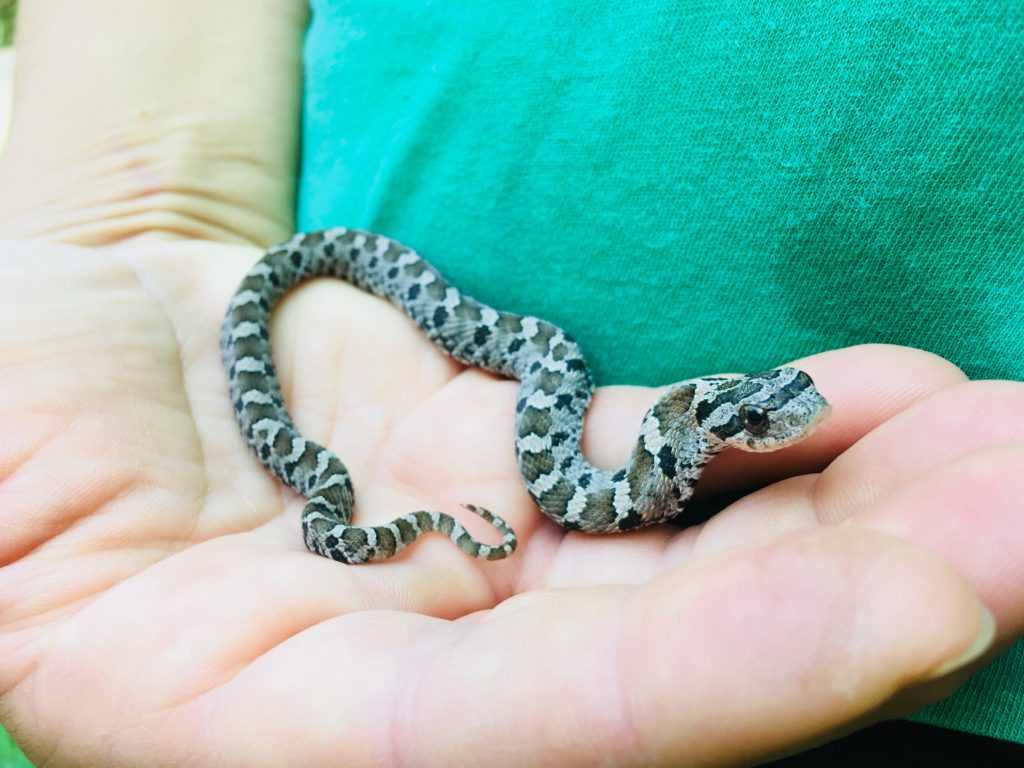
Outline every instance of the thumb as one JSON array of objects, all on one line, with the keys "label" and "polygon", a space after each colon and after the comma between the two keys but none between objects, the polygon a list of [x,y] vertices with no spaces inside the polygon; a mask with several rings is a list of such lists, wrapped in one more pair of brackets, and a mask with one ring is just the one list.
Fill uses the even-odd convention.
[{"label": "thumb", "polygon": [[[381,723],[400,723],[401,739],[393,735],[386,742],[401,752],[396,761],[428,765],[476,764],[523,765],[550,763],[553,754],[565,765],[737,765],[786,753],[880,718],[900,691],[946,675],[981,654],[993,635],[990,618],[957,572],[936,555],[896,537],[851,526],[798,533],[755,548],[736,549],[679,566],[639,586],[610,585],[523,594],[457,623],[409,615],[399,645],[367,641],[351,616],[291,639],[287,680],[303,679],[303,686],[269,685],[267,664],[258,661],[248,670],[238,706],[220,706],[216,733],[251,733],[253,702],[260,702],[262,720],[305,706],[327,718],[295,747],[294,738],[276,744],[273,733],[241,740],[269,754],[288,748],[299,762],[324,762],[336,749],[339,722],[347,733],[380,733]],[[311,643],[327,639],[338,658],[360,660],[325,675]],[[374,692],[370,699],[350,695],[352,690]],[[455,726],[438,728],[440,712]],[[387,706],[400,701],[398,714]]]}]

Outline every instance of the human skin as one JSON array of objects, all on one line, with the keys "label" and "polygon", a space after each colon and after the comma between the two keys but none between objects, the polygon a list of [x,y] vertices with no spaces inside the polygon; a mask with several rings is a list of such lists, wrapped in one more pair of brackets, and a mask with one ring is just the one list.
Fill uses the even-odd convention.
[{"label": "human skin", "polygon": [[[472,500],[505,515],[520,535],[520,550],[500,564],[472,561],[441,537],[429,537],[386,563],[349,567],[311,555],[302,546],[298,522],[303,500],[280,486],[249,453],[233,419],[217,345],[220,318],[235,284],[265,246],[291,233],[303,6],[292,1],[35,0],[22,11],[13,121],[0,178],[0,312],[0,719],[38,766],[377,765],[736,765],[787,753],[946,696],[1024,630],[1024,385],[1010,382],[968,382],[955,366],[925,352],[886,346],[854,346],[798,361],[834,405],[831,419],[807,441],[775,455],[725,454],[710,465],[699,496],[748,493],[704,525],[597,538],[563,531],[537,513],[518,478],[512,448],[516,384],[453,364],[392,307],[337,281],[315,281],[291,293],[274,318],[275,353],[287,402],[302,433],[334,448],[353,471],[359,522],[376,523],[424,506],[452,511],[484,539],[492,532],[456,503]],[[624,461],[655,390],[613,386],[598,391],[583,439],[588,457],[603,467]]]}]

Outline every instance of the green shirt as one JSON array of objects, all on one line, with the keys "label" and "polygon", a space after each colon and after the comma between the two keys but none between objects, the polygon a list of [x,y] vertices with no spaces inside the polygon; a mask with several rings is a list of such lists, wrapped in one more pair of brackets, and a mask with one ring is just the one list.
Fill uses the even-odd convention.
[{"label": "green shirt", "polygon": [[[812,353],[863,342],[888,342],[927,349],[953,361],[972,377],[1024,379],[1024,5],[1018,0],[796,0],[786,3],[752,3],[741,0],[630,0],[572,3],[543,0],[316,0],[307,43],[300,223],[303,230],[342,225],[378,230],[417,249],[464,291],[501,309],[540,316],[570,330],[581,343],[599,383],[661,384],[721,370],[758,370]],[[921,720],[1024,742],[1024,643],[1018,643],[950,700],[918,713]]]}]

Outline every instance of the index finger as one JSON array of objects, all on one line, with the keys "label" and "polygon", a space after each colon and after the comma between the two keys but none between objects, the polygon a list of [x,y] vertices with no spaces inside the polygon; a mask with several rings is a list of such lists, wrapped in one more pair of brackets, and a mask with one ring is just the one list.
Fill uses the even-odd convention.
[{"label": "index finger", "polygon": [[[935,355],[912,348],[878,344],[866,344],[817,354],[791,363],[811,375],[818,390],[833,406],[830,416],[810,437],[782,450],[768,453],[753,453],[729,450],[714,459],[700,479],[693,500],[699,504],[721,496],[735,497],[784,478],[819,471],[872,430],[933,393],[964,382],[967,378],[956,366]],[[598,390],[586,419],[583,440],[584,451],[596,465],[606,469],[621,466],[629,456],[644,412],[659,397],[658,391],[637,387],[611,387]]]}]

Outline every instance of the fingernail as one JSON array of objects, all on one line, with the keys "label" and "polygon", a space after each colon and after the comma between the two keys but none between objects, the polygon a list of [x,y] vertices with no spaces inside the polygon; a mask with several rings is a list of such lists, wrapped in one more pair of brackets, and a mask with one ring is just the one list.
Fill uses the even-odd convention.
[{"label": "fingernail", "polygon": [[934,671],[932,678],[939,678],[964,667],[978,659],[993,643],[996,631],[996,625],[993,615],[985,606],[981,606],[981,619],[979,631],[974,640],[966,649],[955,657],[943,663]]}]

